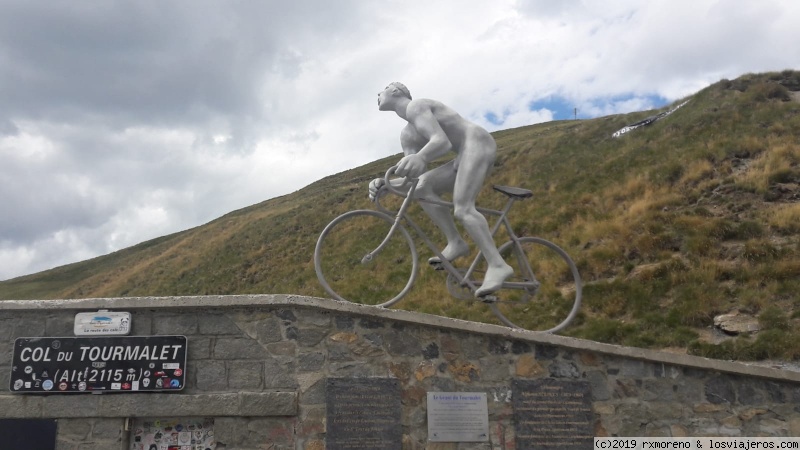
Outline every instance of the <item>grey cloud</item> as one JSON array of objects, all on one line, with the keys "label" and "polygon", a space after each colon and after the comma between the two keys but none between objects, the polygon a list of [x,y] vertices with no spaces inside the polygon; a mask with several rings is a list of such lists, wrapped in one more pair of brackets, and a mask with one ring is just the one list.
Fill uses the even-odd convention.
[{"label": "grey cloud", "polygon": [[239,116],[258,115],[261,100],[254,95],[268,70],[286,65],[288,74],[296,73],[296,63],[285,48],[290,44],[348,32],[348,25],[357,18],[356,9],[347,5],[325,6],[308,1],[235,3],[206,1],[162,2],[153,1],[100,3],[94,2],[68,2],[42,3],[22,1],[4,1],[0,8],[0,93],[3,105],[0,117],[6,120],[25,118],[72,122],[82,115],[101,116],[103,123],[115,120],[122,126],[141,123],[171,126],[196,123],[217,115]]}]

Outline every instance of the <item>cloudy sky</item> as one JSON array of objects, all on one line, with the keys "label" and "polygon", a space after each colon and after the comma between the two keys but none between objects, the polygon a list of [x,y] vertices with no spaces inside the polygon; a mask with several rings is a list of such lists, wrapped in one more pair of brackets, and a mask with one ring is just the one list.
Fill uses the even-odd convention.
[{"label": "cloudy sky", "polygon": [[58,1],[0,0],[0,281],[104,254],[159,236],[200,225],[233,210],[300,189],[319,178],[399,152],[400,118],[376,111],[377,92],[393,80],[407,84],[413,96],[439,99],[492,131],[570,117],[577,106],[579,119],[660,107],[719,80],[753,72],[800,69],[800,2],[793,0],[582,0],[413,0],[372,2],[359,0],[225,1],[201,0]]}]

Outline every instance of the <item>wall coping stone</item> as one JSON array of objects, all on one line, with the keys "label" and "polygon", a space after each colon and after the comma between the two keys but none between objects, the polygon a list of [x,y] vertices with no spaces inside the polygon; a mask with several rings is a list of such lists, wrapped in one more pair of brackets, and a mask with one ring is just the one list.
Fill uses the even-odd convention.
[{"label": "wall coping stone", "polygon": [[[546,333],[515,329],[503,326],[467,321],[422,313],[363,305],[330,299],[281,294],[261,294],[257,295],[223,295],[201,296],[101,298],[48,300],[10,300],[0,301],[0,311],[50,311],[61,310],[94,311],[101,309],[118,310],[135,310],[139,309],[162,310],[193,308],[211,309],[216,308],[254,307],[281,308],[303,308],[365,316],[445,329],[474,333],[509,339],[522,340],[538,344],[552,345],[577,351],[594,352],[645,361],[769,379],[792,382],[800,382],[800,372],[730,361],[718,360],[683,354],[614,345]],[[0,411],[5,409],[0,402]]]}]

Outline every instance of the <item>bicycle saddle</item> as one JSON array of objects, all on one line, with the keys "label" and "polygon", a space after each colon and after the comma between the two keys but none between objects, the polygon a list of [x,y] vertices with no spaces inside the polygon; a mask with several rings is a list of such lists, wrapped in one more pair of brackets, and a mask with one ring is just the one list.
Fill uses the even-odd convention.
[{"label": "bicycle saddle", "polygon": [[510,197],[521,199],[532,197],[532,191],[516,187],[493,185],[493,189],[506,195]]}]

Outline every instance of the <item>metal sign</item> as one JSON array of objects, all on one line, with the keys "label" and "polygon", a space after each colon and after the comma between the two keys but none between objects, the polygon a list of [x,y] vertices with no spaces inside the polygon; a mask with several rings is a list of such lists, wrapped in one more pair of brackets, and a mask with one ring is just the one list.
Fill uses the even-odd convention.
[{"label": "metal sign", "polygon": [[79,313],[75,315],[74,330],[74,335],[79,336],[116,335],[128,335],[131,330],[131,314],[128,312],[112,312],[105,310],[101,310],[93,313]]},{"label": "metal sign", "polygon": [[487,397],[486,393],[480,392],[427,392],[428,438],[430,442],[489,442],[489,427]]},{"label": "metal sign", "polygon": [[129,336],[119,337],[75,338],[71,337],[51,338],[19,338],[15,341],[9,390],[14,393],[78,393],[95,392],[176,391],[184,389],[186,372],[187,340],[185,336]]}]

